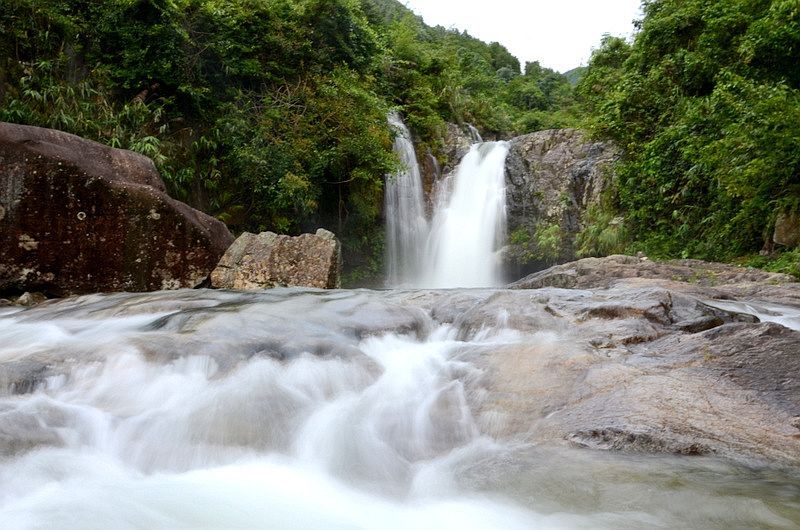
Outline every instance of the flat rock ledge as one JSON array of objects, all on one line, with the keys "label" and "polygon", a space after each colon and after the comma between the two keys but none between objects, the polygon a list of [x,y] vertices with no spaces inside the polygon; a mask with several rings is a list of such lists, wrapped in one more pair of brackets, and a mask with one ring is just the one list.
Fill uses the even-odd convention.
[{"label": "flat rock ledge", "polygon": [[509,285],[510,289],[531,289],[547,287],[578,289],[587,289],[608,288],[614,281],[633,278],[654,279],[688,283],[707,287],[751,283],[759,283],[769,285],[778,285],[796,282],[790,275],[725,264],[686,259],[660,262],[652,261],[647,258],[625,255],[613,255],[601,258],[586,258],[552,267],[525,277]]},{"label": "flat rock ledge", "polygon": [[800,284],[791,276],[731,265],[691,260],[656,262],[632,255],[582,259],[535,273],[491,295],[454,295],[429,303],[434,314],[457,323],[463,330],[478,330],[502,312],[510,327],[525,333],[539,333],[539,340],[473,352],[470,359],[485,369],[480,387],[489,390],[476,399],[483,428],[496,436],[519,438],[544,444],[559,439],[570,444],[597,449],[724,457],[750,465],[800,468]]}]

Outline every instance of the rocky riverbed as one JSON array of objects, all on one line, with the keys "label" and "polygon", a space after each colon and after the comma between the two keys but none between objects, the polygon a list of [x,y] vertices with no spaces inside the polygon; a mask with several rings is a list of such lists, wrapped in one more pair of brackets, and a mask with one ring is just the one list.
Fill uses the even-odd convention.
[{"label": "rocky riverbed", "polygon": [[[303,355],[352,358],[373,370],[380,370],[362,356],[358,343],[366,337],[398,332],[424,342],[440,326],[447,326],[459,344],[455,356],[476,369],[461,377],[478,430],[497,439],[625,451],[718,456],[753,465],[800,467],[800,286],[785,276],[715,264],[688,261],[657,264],[634,257],[617,256],[598,260],[584,260],[547,270],[513,284],[511,289],[420,291],[331,291],[280,290],[251,293],[201,290],[136,294],[96,295],[52,301],[30,309],[0,308],[4,342],[0,349],[0,382],[6,397],[42,390],[55,377],[70,378],[86,364],[108,362],[119,350],[132,351],[155,363],[171,362],[188,355],[210,357],[221,369],[231,369],[254,358],[265,357],[285,362]],[[38,423],[10,422],[8,414],[0,429],[0,445],[4,454],[58,439],[57,430]],[[125,322],[115,336],[113,322]]]},{"label": "rocky riverbed", "polygon": [[562,265],[501,289],[405,290],[397,291],[280,289],[246,292],[207,289],[89,295],[48,301],[34,307],[0,306],[0,520],[5,528],[104,528],[245,527],[254,523],[284,528],[377,528],[521,528],[796,528],[800,521],[800,355],[800,288],[786,276],[699,262],[653,263],[636,258],[617,256]]}]

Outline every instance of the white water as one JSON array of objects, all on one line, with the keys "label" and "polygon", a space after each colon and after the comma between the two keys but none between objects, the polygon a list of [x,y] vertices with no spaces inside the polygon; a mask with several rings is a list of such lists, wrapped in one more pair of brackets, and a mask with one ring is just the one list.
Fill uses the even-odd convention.
[{"label": "white water", "polygon": [[475,287],[498,286],[502,284],[501,265],[498,253],[504,242],[506,226],[505,183],[505,162],[509,145],[505,142],[491,142],[474,145],[461,162],[452,178],[452,190],[438,198],[426,249],[423,275],[418,282],[418,286],[429,288]]},{"label": "white water", "polygon": [[0,383],[0,527],[4,530],[55,529],[380,529],[697,528],[792,528],[794,489],[784,483],[761,483],[719,464],[688,464],[666,459],[645,460],[592,453],[551,451],[499,442],[480,433],[468,403],[480,398],[469,392],[483,371],[465,360],[465,352],[498,348],[517,341],[536,342],[545,338],[490,326],[458,341],[455,327],[439,325],[420,310],[394,302],[391,293],[274,291],[256,294],[198,291],[85,297],[22,311],[0,310],[0,375],[11,378],[30,373],[38,386],[33,393],[14,395]]},{"label": "white water", "polygon": [[466,124],[467,128],[470,133],[470,138],[471,136],[472,143],[483,143],[483,139],[476,127],[471,124]]},{"label": "white water", "polygon": [[387,281],[390,286],[411,285],[421,272],[422,262],[422,252],[428,233],[428,222],[425,215],[423,189],[420,170],[409,130],[395,112],[389,116],[389,123],[395,130],[394,152],[398,155],[404,168],[394,175],[388,176],[386,180],[385,200],[387,269]]},{"label": "white water", "polygon": [[[505,501],[459,491],[453,482],[452,466],[497,452],[499,445],[480,435],[468,407],[462,379],[475,375],[477,369],[452,357],[463,345],[450,327],[435,328],[427,341],[393,333],[357,340],[345,329],[354,321],[381,326],[392,314],[361,296],[271,295],[253,302],[252,297],[213,293],[210,300],[190,292],[169,303],[169,296],[90,297],[44,319],[19,318],[27,313],[0,315],[0,362],[45,361],[64,370],[43,380],[34,394],[0,397],[0,528],[6,529],[101,529],[246,528],[307,529],[443,529],[532,528],[551,519]],[[279,330],[305,332],[316,341],[307,345],[323,357],[299,352],[288,362],[264,356],[263,345],[274,344]],[[191,337],[212,348],[206,351],[183,341]],[[267,326],[259,325],[280,318],[292,320]],[[560,527],[556,518],[546,527]]]},{"label": "white water", "polygon": [[773,322],[784,326],[791,329],[800,331],[800,309],[793,307],[765,302],[744,302],[724,300],[711,300],[704,303],[723,310],[747,314],[757,317],[760,322]]},{"label": "white water", "polygon": [[468,125],[474,144],[454,173],[444,181],[436,182],[432,223],[426,221],[421,176],[410,134],[398,115],[390,114],[389,122],[399,133],[396,138],[394,149],[407,169],[387,179],[385,202],[387,230],[387,286],[393,287],[440,288],[471,287],[491,287],[502,285],[500,260],[497,254],[505,241],[505,160],[508,150],[507,142],[483,143],[477,129]]}]

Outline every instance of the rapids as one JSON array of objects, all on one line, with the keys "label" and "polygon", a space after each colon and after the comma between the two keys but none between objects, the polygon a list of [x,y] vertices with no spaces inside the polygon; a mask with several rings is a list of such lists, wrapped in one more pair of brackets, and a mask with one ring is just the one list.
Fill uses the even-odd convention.
[{"label": "rapids", "polygon": [[198,290],[142,294],[94,295],[48,303],[28,310],[0,308],[0,529],[163,529],[186,528],[364,529],[699,528],[796,528],[800,517],[800,485],[778,472],[748,470],[714,459],[621,455],[493,439],[480,431],[473,406],[482,399],[481,372],[467,354],[522,342],[553,340],[556,333],[528,333],[507,329],[500,313],[477,329],[435,319],[428,293],[421,291],[319,291],[279,289],[256,294]]}]

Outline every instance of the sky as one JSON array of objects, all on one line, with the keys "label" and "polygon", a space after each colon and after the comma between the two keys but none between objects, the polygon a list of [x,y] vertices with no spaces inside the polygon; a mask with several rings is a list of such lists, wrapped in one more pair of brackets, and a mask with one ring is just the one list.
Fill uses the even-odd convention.
[{"label": "sky", "polygon": [[604,34],[629,37],[633,31],[633,20],[640,17],[640,0],[399,0],[429,24],[465,30],[471,35],[487,42],[496,41],[507,47],[520,60],[522,67],[528,61],[538,61],[544,66],[562,72],[587,64],[592,49],[598,46]]}]

